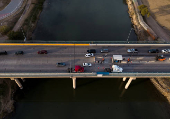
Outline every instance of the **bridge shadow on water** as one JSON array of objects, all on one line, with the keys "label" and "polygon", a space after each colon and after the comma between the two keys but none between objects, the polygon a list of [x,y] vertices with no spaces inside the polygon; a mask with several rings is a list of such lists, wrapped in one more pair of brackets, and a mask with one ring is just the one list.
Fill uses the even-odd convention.
[{"label": "bridge shadow on water", "polygon": [[46,101],[60,101],[64,102],[73,101],[84,101],[89,102],[94,101],[105,102],[120,101],[127,102],[131,101],[134,102],[138,101],[161,102],[166,102],[166,100],[157,90],[149,80],[150,79],[137,79],[133,81],[132,82],[127,90],[124,89],[125,86],[128,80],[127,79],[124,83],[121,79],[116,79],[92,78],[84,79],[86,78],[79,79],[79,77],[76,81],[76,86],[77,86],[75,90],[73,88],[72,79],[26,79],[26,82],[22,83],[24,88],[23,90],[18,89],[15,96],[15,99],[19,101],[39,101],[37,102]]}]

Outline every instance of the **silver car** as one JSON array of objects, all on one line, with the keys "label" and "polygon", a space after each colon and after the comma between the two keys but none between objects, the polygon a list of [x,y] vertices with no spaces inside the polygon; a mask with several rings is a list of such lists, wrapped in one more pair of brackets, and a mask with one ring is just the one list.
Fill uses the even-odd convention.
[{"label": "silver car", "polygon": [[91,66],[93,65],[90,63],[83,63],[84,68],[86,66],[92,67]]}]

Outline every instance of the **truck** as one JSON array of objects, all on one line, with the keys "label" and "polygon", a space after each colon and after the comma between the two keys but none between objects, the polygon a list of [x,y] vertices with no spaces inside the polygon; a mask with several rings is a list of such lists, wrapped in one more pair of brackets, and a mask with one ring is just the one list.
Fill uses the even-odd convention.
[{"label": "truck", "polygon": [[123,68],[122,68],[117,65],[112,65],[112,72],[122,72],[123,70]]},{"label": "truck", "polygon": [[67,71],[68,73],[75,72],[84,72],[84,67],[82,67],[79,65],[75,65],[75,69],[73,71],[72,68],[68,68]]}]

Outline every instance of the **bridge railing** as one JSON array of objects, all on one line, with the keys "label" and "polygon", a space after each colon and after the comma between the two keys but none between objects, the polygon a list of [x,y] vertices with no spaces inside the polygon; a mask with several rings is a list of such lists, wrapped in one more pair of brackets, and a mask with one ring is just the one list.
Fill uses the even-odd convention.
[{"label": "bridge railing", "polygon": [[0,41],[0,43],[49,43],[54,44],[52,43],[57,44],[170,44],[170,42],[158,41],[46,41],[32,40],[28,41],[30,40],[25,41],[19,40],[8,40],[4,41]]},{"label": "bridge railing", "polygon": [[[34,78],[48,78],[46,77],[50,78],[65,77],[69,78],[74,77],[84,77],[82,78],[89,77],[96,77],[98,76],[95,72],[93,73],[0,73],[0,77],[3,78],[17,77],[20,78],[18,77]],[[103,74],[103,76],[112,77],[140,77],[144,78],[151,77],[170,77],[170,72],[166,73],[164,72],[160,73],[162,72],[157,73],[153,72],[154,73],[150,72],[149,73],[145,72],[141,73],[135,72],[130,72],[132,73],[126,72],[122,72],[124,73],[110,73],[107,75]],[[101,76],[100,74],[99,76]]]}]

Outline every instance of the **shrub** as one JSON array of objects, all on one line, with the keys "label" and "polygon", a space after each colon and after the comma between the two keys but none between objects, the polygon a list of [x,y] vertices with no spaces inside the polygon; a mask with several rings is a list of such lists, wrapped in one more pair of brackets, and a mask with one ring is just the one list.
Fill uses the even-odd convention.
[{"label": "shrub", "polygon": [[141,6],[138,6],[139,11],[140,10],[142,16],[148,15],[146,16],[149,17],[150,15],[150,11],[149,13],[148,9],[146,5],[140,5]]},{"label": "shrub", "polygon": [[10,30],[10,28],[6,26],[0,26],[0,32],[2,35],[6,35]]},{"label": "shrub", "polygon": [[7,37],[11,40],[23,40],[24,38],[23,34],[21,33],[23,32],[16,31],[18,32],[13,31],[10,31],[7,36],[9,36]]}]

